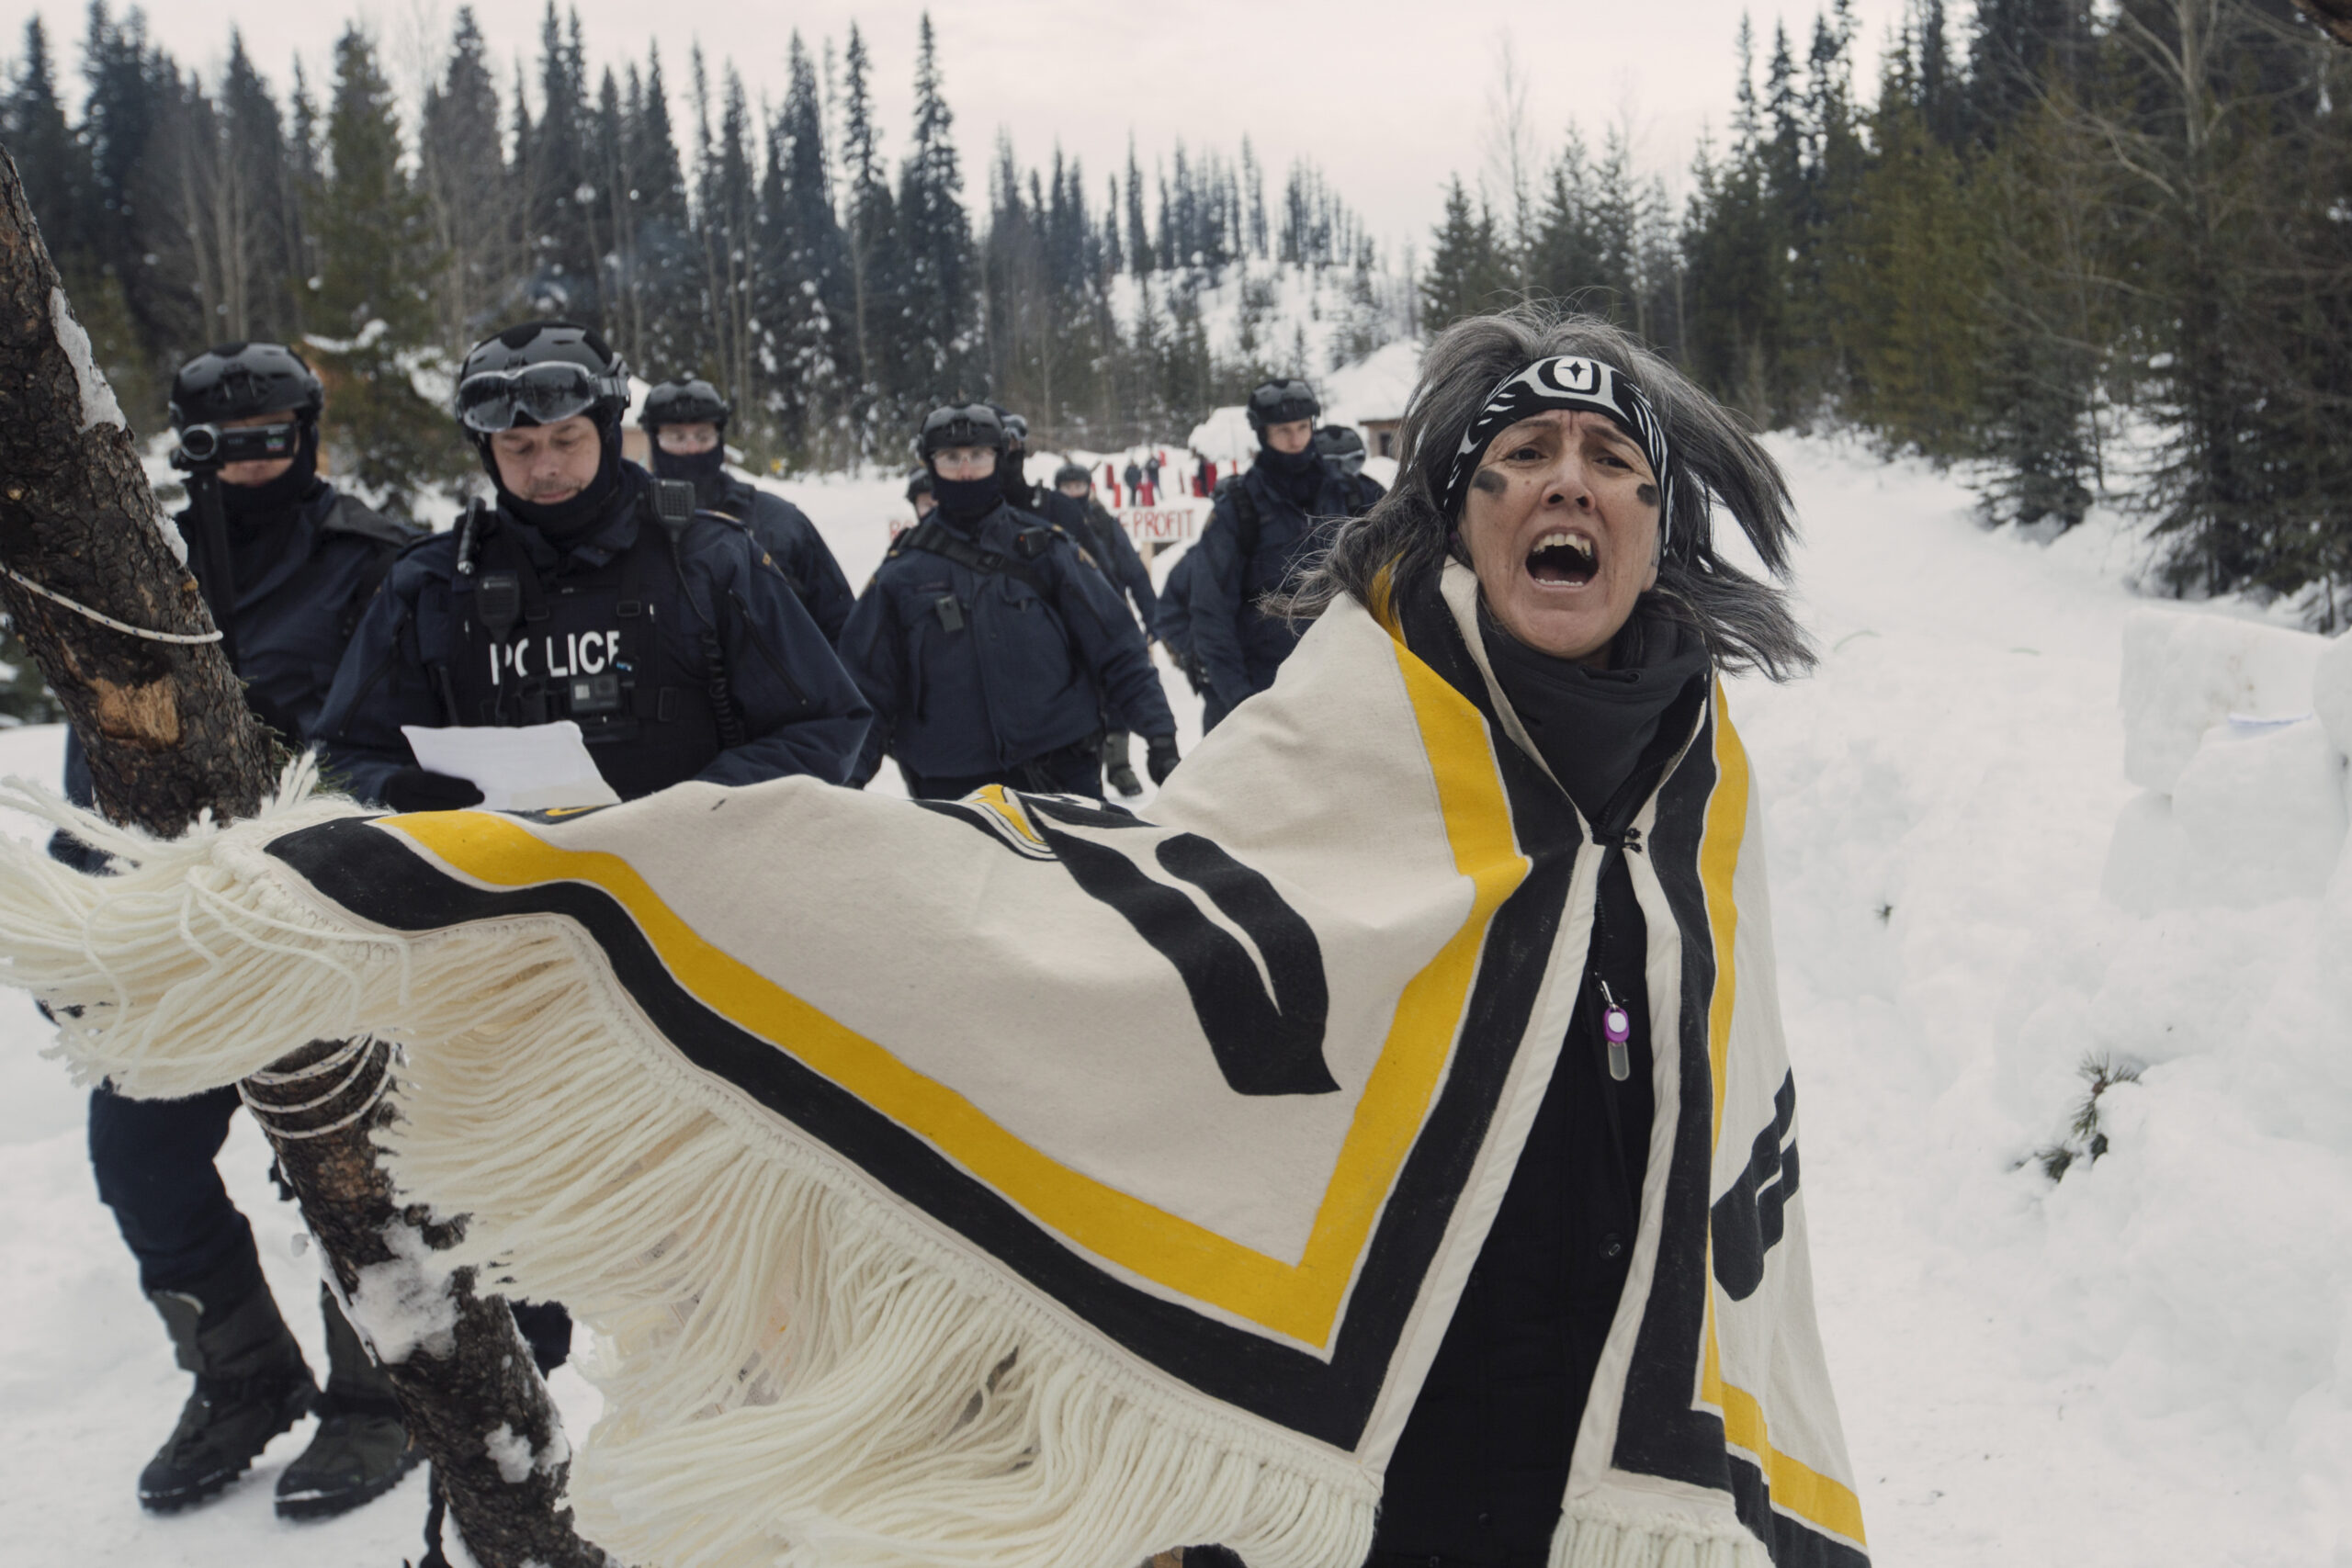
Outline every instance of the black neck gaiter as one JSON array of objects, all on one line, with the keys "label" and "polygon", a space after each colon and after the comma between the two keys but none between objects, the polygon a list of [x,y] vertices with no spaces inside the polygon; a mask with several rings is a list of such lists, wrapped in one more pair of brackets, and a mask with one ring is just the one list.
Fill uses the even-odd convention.
[{"label": "black neck gaiter", "polygon": [[656,440],[651,454],[651,470],[656,478],[690,482],[695,485],[697,505],[706,509],[717,507],[724,490],[725,448],[721,444],[704,453],[673,454],[663,449]]},{"label": "black neck gaiter", "polygon": [[1287,496],[1303,510],[1312,506],[1321,487],[1324,471],[1323,460],[1311,446],[1298,453],[1282,453],[1270,446],[1261,446],[1255,462],[1278,491]]},{"label": "black neck gaiter", "polygon": [[1481,604],[1478,616],[1483,643],[1498,682],[1545,761],[1589,822],[1600,825],[1613,796],[1633,773],[1668,710],[1694,678],[1702,677],[1711,666],[1703,640],[1694,627],[1643,602],[1611,646],[1611,668],[1599,670],[1539,651],[1513,638]]},{"label": "black neck gaiter", "polygon": [[970,480],[951,480],[939,477],[934,471],[933,490],[937,513],[944,521],[968,527],[1005,502],[1002,480],[993,474],[985,479]]}]

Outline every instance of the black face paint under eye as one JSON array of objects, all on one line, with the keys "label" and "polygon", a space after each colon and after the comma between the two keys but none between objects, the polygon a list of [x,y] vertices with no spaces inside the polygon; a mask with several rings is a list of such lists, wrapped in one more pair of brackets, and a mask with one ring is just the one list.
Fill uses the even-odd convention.
[{"label": "black face paint under eye", "polygon": [[1507,479],[1491,468],[1478,470],[1471,481],[1473,487],[1486,493],[1498,495],[1505,492],[1509,487]]},{"label": "black face paint under eye", "polygon": [[1645,482],[1638,487],[1636,491],[1637,499],[1642,504],[1654,506],[1659,503],[1660,492],[1655,485]]}]

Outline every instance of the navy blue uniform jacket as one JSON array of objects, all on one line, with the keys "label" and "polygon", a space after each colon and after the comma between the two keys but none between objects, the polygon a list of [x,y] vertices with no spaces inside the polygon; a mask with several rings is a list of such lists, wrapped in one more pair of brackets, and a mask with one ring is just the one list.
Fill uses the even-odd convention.
[{"label": "navy blue uniform jacket", "polygon": [[1235,489],[1246,489],[1255,504],[1259,524],[1255,550],[1244,559],[1232,489],[1218,497],[1209,523],[1192,553],[1201,559],[1190,571],[1191,646],[1216,696],[1228,708],[1269,686],[1304,631],[1279,616],[1268,615],[1256,607],[1259,597],[1284,587],[1308,558],[1316,541],[1314,521],[1351,515],[1363,508],[1363,493],[1354,482],[1327,465],[1319,465],[1321,479],[1312,505],[1304,511],[1261,465],[1254,464],[1237,479]]},{"label": "navy blue uniform jacket", "polygon": [[742,524],[786,578],[829,643],[837,643],[856,599],[843,572],[810,519],[795,504],[731,475],[723,475],[721,491],[710,509]]},{"label": "navy blue uniform jacket", "polygon": [[[237,654],[236,672],[247,683],[250,703],[298,747],[311,738],[345,649],[370,595],[383,581],[384,557],[424,536],[424,531],[348,505],[337,515],[338,492],[322,480],[284,522],[266,532],[232,523],[232,550],[241,579],[232,605],[221,605],[212,585],[205,585],[207,603],[218,624],[227,626]],[[69,731],[64,770],[64,792],[79,805],[92,805],[91,777],[78,737]],[[177,518],[184,527],[193,525],[185,511]]]},{"label": "navy blue uniform jacket", "polygon": [[1148,570],[1115,517],[1091,498],[1072,498],[1053,488],[1039,488],[1040,513],[1064,529],[1086,548],[1115,590],[1127,595],[1148,634],[1156,635],[1158,608]]},{"label": "navy blue uniform jacket", "polygon": [[[719,627],[732,693],[748,737],[742,745],[722,750],[695,776],[712,783],[737,786],[799,773],[842,783],[864,739],[871,713],[815,624],[779,572],[763,564],[746,529],[699,514],[684,530],[679,547],[687,588]],[[403,556],[352,638],[318,726],[327,761],[356,796],[379,801],[386,778],[415,761],[401,726],[440,727],[448,723],[427,666],[452,652],[458,596],[472,592],[472,583],[457,581],[455,531],[433,536]],[[607,521],[568,551],[553,575],[601,566],[635,544],[641,529],[657,527],[641,499],[650,479],[633,465],[624,465],[625,482]],[[699,616],[693,606],[662,607],[655,620],[688,667],[700,667]],[[526,525],[501,513],[496,525],[530,533]]]},{"label": "navy blue uniform jacket", "polygon": [[[982,574],[932,552],[905,548],[884,561],[860,598],[842,638],[841,654],[877,716],[855,777],[870,778],[886,750],[920,775],[969,776],[996,773],[1076,742],[1102,729],[1106,705],[1115,725],[1151,737],[1174,734],[1173,716],[1136,623],[1102,573],[1084,563],[1069,536],[1056,532],[1047,549],[1025,565],[1038,576],[1044,593],[1008,571]],[[970,527],[933,519],[981,547],[1017,559],[1014,536],[1042,521],[1002,503]]]}]

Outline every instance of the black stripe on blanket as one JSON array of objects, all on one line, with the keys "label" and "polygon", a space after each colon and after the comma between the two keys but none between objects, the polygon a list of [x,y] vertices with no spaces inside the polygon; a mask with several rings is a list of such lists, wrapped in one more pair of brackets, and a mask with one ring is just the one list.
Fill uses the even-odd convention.
[{"label": "black stripe on blanket", "polygon": [[1708,1193],[1712,1136],[1713,1072],[1709,1049],[1709,1012],[1717,974],[1699,859],[1709,797],[1719,781],[1714,748],[1718,720],[1712,705],[1700,734],[1661,790],[1649,852],[1680,933],[1683,974],[1677,1046],[1681,1105],[1667,1180],[1658,1258],[1623,1398],[1613,1464],[1618,1468],[1720,1490],[1732,1489],[1722,1419],[1691,1404],[1691,1389],[1702,1357],[1709,1225]]},{"label": "black stripe on blanket", "polygon": [[[452,877],[364,819],[345,819],[279,837],[268,850],[353,914],[397,931],[421,931],[535,912],[571,918],[597,942],[635,1002],[689,1062],[737,1087],[1136,1355],[1214,1398],[1342,1450],[1354,1451],[1388,1375],[1391,1360],[1484,1139],[1534,1003],[1566,896],[1579,832],[1553,784],[1506,739],[1495,748],[1530,874],[1493,918],[1471,993],[1460,1046],[1374,1230],[1327,1360],[1140,1290],[1096,1267],[925,1143],[770,1043],[738,1028],[678,985],[617,900],[577,882],[489,891]],[[1476,705],[1499,737],[1482,679],[1449,615],[1433,596],[1408,627],[1416,652]]]}]

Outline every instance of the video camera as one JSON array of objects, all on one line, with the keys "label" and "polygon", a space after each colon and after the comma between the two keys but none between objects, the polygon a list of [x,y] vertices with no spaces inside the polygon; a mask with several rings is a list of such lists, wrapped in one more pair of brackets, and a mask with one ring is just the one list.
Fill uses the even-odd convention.
[{"label": "video camera", "polygon": [[284,423],[225,427],[214,424],[193,424],[180,432],[179,444],[168,457],[172,468],[181,471],[216,470],[224,465],[240,462],[292,459],[300,449],[300,423],[290,420]]}]

